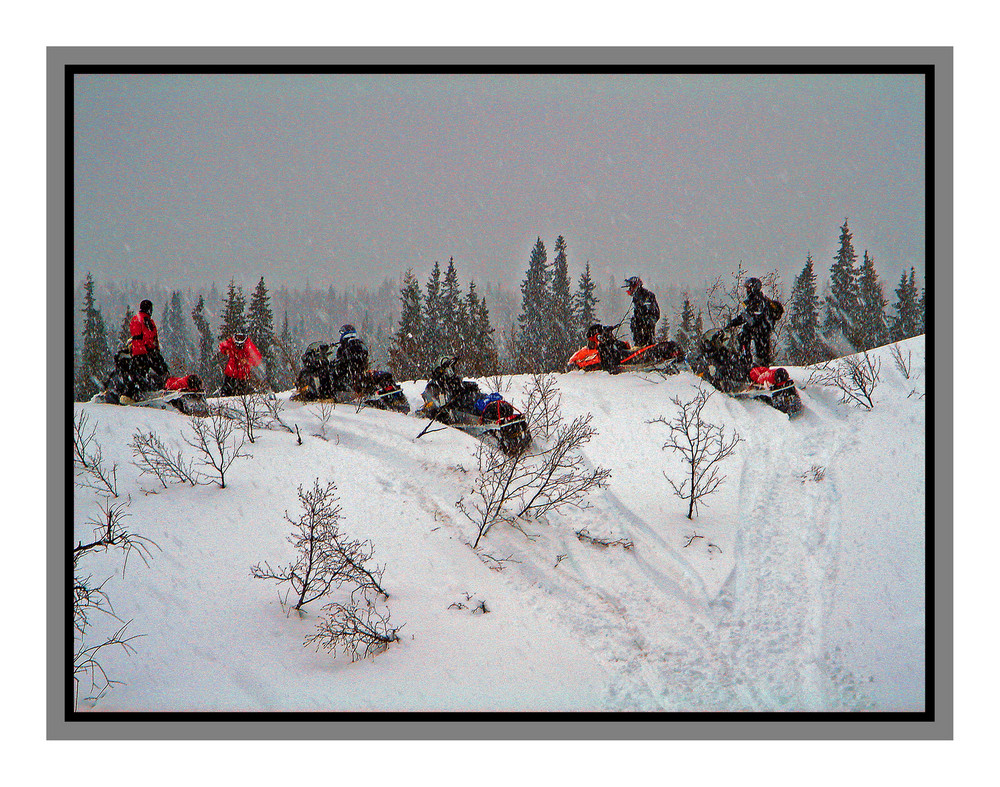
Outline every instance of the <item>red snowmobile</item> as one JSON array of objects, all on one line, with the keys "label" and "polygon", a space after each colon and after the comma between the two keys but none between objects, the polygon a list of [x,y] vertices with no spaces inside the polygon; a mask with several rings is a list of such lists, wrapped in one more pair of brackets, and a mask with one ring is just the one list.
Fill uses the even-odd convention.
[{"label": "red snowmobile", "polygon": [[579,350],[568,360],[567,371],[579,369],[583,371],[605,370],[613,374],[623,371],[658,371],[671,374],[678,372],[677,364],[684,360],[684,353],[676,342],[666,340],[642,347],[634,348],[627,342],[614,336],[614,327],[593,324],[587,331],[587,345]]}]

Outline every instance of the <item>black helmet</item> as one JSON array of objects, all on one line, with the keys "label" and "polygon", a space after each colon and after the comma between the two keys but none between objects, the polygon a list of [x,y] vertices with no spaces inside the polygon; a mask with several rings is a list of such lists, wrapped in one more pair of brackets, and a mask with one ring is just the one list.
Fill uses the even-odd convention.
[{"label": "black helmet", "polygon": [[780,367],[774,370],[774,381],[776,385],[780,385],[788,382],[790,378],[786,368]]},{"label": "black helmet", "polygon": [[151,301],[147,299],[141,301],[139,308],[140,313],[152,314],[153,305]]},{"label": "black helmet", "polygon": [[355,338],[357,337],[357,333],[355,327],[350,324],[346,324],[341,327],[340,336],[340,340],[343,341],[346,339]]},{"label": "black helmet", "polygon": [[749,294],[758,294],[762,292],[762,283],[760,279],[755,277],[751,277],[746,280],[745,285],[746,289]]},{"label": "black helmet", "polygon": [[640,277],[636,276],[631,276],[625,280],[625,282],[622,288],[627,290],[629,295],[632,295],[636,290],[642,286],[642,281]]},{"label": "black helmet", "polygon": [[442,355],[438,360],[438,369],[442,371],[450,369],[454,372],[456,371],[457,365],[460,360],[460,356],[448,355]]},{"label": "black helmet", "polygon": [[233,336],[233,340],[237,346],[243,346],[247,340],[247,334],[243,333],[235,333]]}]

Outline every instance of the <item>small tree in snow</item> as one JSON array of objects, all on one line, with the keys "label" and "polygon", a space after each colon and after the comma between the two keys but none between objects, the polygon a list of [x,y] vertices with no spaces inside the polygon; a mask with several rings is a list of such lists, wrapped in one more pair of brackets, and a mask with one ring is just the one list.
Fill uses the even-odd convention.
[{"label": "small tree in snow", "polygon": [[298,597],[292,609],[300,610],[304,605],[325,595],[334,587],[339,587],[346,582],[353,585],[352,594],[374,592],[389,598],[381,583],[384,567],[367,565],[375,554],[371,542],[352,540],[340,531],[341,508],[338,502],[335,483],[329,482],[323,487],[317,478],[310,490],[298,489],[298,497],[303,511],[296,522],[285,511],[285,519],[297,529],[287,539],[297,551],[296,561],[274,570],[268,563],[254,565],[251,570],[252,577],[287,583]]},{"label": "small tree in snow", "polygon": [[223,408],[217,407],[211,409],[207,417],[194,419],[191,424],[194,433],[193,437],[184,437],[185,442],[198,451],[197,463],[212,471],[211,479],[222,488],[226,488],[226,474],[234,462],[240,458],[251,458],[251,455],[243,451],[246,440],[245,435],[236,431],[237,422],[230,418]]},{"label": "small tree in snow", "polygon": [[384,652],[390,644],[399,641],[398,633],[402,626],[395,627],[391,625],[388,607],[379,609],[366,593],[360,601],[351,600],[348,604],[334,603],[325,605],[323,609],[326,614],[320,621],[315,634],[305,638],[304,644],[314,644],[317,650],[322,649],[335,654],[339,650],[350,657],[352,662]]},{"label": "small tree in snow", "polygon": [[702,417],[703,410],[713,392],[705,388],[699,388],[692,400],[682,401],[678,396],[670,399],[679,408],[674,418],[669,420],[662,416],[647,422],[665,424],[670,431],[669,438],[661,449],[675,451],[683,457],[685,476],[678,482],[664,474],[677,496],[688,501],[687,518],[692,519],[697,512],[700,501],[717,490],[726,477],[719,474],[719,464],[733,454],[742,437],[737,433],[727,436],[724,427],[707,422]]}]

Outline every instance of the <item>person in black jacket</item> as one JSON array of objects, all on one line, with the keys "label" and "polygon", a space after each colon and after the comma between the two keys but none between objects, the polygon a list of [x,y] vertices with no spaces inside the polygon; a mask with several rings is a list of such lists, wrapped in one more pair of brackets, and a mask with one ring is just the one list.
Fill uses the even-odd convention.
[{"label": "person in black jacket", "polygon": [[625,280],[623,287],[632,297],[633,304],[630,325],[636,349],[655,343],[655,325],[660,315],[658,304],[655,295],[643,287],[642,280],[637,276],[632,276]]},{"label": "person in black jacket", "polygon": [[359,338],[353,325],[344,325],[341,329],[340,341],[337,346],[335,366],[335,374],[342,387],[344,383],[357,390],[361,388],[363,375],[368,371],[368,350],[363,341]]},{"label": "person in black jacket", "polygon": [[752,343],[759,365],[770,367],[772,362],[771,335],[776,324],[784,312],[784,308],[780,302],[770,299],[763,295],[760,278],[751,277],[746,280],[745,285],[747,295],[742,312],[727,324],[727,328],[742,326],[744,336],[748,344]]}]

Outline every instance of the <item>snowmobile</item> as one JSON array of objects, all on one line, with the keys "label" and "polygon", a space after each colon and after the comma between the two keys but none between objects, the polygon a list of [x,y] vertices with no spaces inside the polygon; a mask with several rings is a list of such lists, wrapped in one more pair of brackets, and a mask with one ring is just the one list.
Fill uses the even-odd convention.
[{"label": "snowmobile", "polygon": [[444,358],[432,373],[422,395],[424,404],[415,414],[455,428],[478,437],[494,439],[501,450],[509,454],[521,453],[531,443],[531,435],[524,415],[505,400],[500,393],[485,394],[476,382],[464,379],[455,372],[454,365],[458,358]]},{"label": "snowmobile", "polygon": [[625,371],[659,371],[669,375],[678,372],[678,364],[684,360],[684,352],[676,342],[667,340],[634,349],[629,343],[614,336],[614,326],[592,325],[587,332],[587,345],[574,353],[567,364],[567,371],[579,370],[586,371],[604,370],[614,373]]},{"label": "snowmobile", "polygon": [[781,367],[753,366],[750,343],[740,326],[707,330],[700,338],[694,351],[687,355],[692,371],[729,396],[741,399],[759,399],[792,417],[802,411],[803,406],[795,386],[786,369]]},{"label": "snowmobile", "polygon": [[115,355],[115,368],[104,384],[104,389],[92,398],[90,402],[150,407],[165,409],[172,407],[185,414],[192,415],[207,415],[208,407],[202,382],[197,373],[178,377],[170,377],[148,368],[144,369],[137,365],[128,347],[122,347]]},{"label": "snowmobile", "polygon": [[410,412],[409,401],[389,371],[366,370],[354,376],[339,369],[336,357],[337,344],[330,341],[317,341],[308,345],[302,357],[303,367],[297,378],[297,391],[291,398],[302,401],[314,401],[321,400],[362,405],[406,413]]}]

